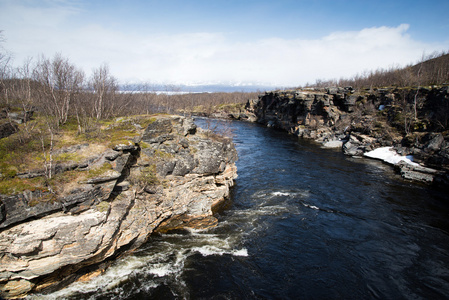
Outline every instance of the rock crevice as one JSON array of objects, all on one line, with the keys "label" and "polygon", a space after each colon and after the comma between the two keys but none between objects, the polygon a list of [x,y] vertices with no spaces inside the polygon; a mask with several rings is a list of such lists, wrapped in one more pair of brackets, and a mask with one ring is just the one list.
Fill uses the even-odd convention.
[{"label": "rock crevice", "polygon": [[[446,129],[441,127],[447,120],[449,95],[448,86],[425,88],[389,88],[355,91],[350,87],[336,87],[296,90],[268,92],[248,101],[245,107],[246,111],[238,118],[261,123],[270,127],[279,128],[297,136],[314,140],[326,148],[339,148],[348,156],[362,156],[366,153],[380,147],[393,147],[395,151],[401,155],[412,155],[417,163],[421,164],[425,169],[402,164],[396,166],[402,176],[407,179],[449,186],[449,136]],[[436,170],[428,172],[429,168]],[[413,108],[417,108],[415,114]]]},{"label": "rock crevice", "polygon": [[[46,197],[43,192],[27,191],[21,194],[1,197],[0,239],[0,288],[2,296],[8,298],[21,297],[34,291],[50,291],[78,278],[99,265],[124,252],[131,251],[142,245],[156,228],[163,232],[182,227],[212,227],[217,221],[213,215],[213,208],[229,197],[230,190],[237,175],[235,164],[237,153],[231,141],[227,139],[211,139],[207,132],[195,127],[192,119],[175,116],[162,116],[155,119],[132,144],[115,145],[101,153],[92,153],[92,158],[84,171],[78,171],[84,176],[67,195],[52,195],[51,201],[37,201]],[[82,147],[67,151],[79,151]]]}]

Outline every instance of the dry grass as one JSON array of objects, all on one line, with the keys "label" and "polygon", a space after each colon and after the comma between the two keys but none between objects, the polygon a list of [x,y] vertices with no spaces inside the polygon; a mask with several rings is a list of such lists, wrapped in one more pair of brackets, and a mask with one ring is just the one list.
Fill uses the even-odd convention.
[{"label": "dry grass", "polygon": [[[79,133],[76,119],[71,119],[65,124],[56,129],[52,128],[53,140],[51,136],[47,121],[44,117],[39,116],[33,121],[34,127],[25,128],[23,124],[19,126],[19,132],[0,140],[0,194],[10,194],[22,193],[25,190],[48,190],[48,188],[61,195],[66,195],[79,186],[78,182],[90,176],[95,176],[96,172],[102,172],[104,166],[92,169],[88,172],[74,170],[65,172],[61,174],[52,174],[51,178],[41,177],[30,179],[19,179],[16,174],[39,170],[45,170],[45,163],[49,164],[51,144],[53,145],[52,162],[53,167],[58,163],[78,163],[83,162],[94,156],[103,153],[109,148],[119,143],[127,143],[137,136],[139,136],[148,125],[156,120],[159,116],[147,116],[142,115],[138,116],[114,119],[95,122],[91,132]],[[78,151],[71,152],[55,151],[88,142],[88,147],[81,147]],[[108,164],[107,168],[110,169],[112,165]]]}]

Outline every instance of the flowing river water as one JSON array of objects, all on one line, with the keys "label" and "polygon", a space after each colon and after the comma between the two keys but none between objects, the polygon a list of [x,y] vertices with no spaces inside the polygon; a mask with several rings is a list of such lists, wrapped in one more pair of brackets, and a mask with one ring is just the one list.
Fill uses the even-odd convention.
[{"label": "flowing river water", "polygon": [[[119,259],[102,275],[87,283],[75,283],[56,293],[32,297],[47,299],[333,299],[444,299],[449,297],[449,195],[441,191],[404,181],[389,166],[374,160],[350,158],[335,150],[322,149],[316,144],[255,124],[232,121],[228,126],[232,129],[239,158],[237,164],[239,176],[227,207],[218,213],[219,224],[216,228],[200,231],[188,231],[151,237],[148,243],[137,252]],[[206,120],[196,120],[199,126],[206,126]]]}]

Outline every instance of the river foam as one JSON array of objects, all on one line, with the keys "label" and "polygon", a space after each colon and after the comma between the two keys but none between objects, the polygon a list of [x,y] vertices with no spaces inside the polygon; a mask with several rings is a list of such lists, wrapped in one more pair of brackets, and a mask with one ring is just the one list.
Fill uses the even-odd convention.
[{"label": "river foam", "polygon": [[89,282],[72,284],[67,290],[46,296],[42,299],[291,299],[325,299],[330,298],[353,299],[443,299],[449,295],[448,266],[449,224],[448,219],[447,194],[423,187],[415,187],[384,173],[390,169],[378,161],[348,158],[338,151],[324,150],[315,145],[254,124],[235,122],[237,146],[240,158],[237,162],[239,173],[227,209],[219,212],[216,216],[219,221],[217,227],[205,230],[188,230],[174,234],[152,236],[146,246],[127,257],[120,258],[102,275]]},{"label": "river foam", "polygon": [[[30,297],[30,299],[46,299],[95,298],[97,294],[109,295],[113,298],[117,296],[125,297],[124,292],[119,286],[129,284],[144,278],[146,290],[154,289],[161,285],[168,278],[175,278],[180,286],[184,285],[182,277],[187,259],[194,255],[199,254],[204,257],[216,255],[222,256],[227,255],[238,257],[245,257],[249,255],[247,249],[238,245],[239,239],[234,236],[227,236],[223,234],[210,233],[209,230],[194,230],[189,229],[183,233],[165,234],[152,238],[147,245],[133,254],[119,259],[102,274],[86,282],[76,282],[61,290],[48,295],[37,294]],[[142,288],[137,285],[129,292],[135,293]]]}]

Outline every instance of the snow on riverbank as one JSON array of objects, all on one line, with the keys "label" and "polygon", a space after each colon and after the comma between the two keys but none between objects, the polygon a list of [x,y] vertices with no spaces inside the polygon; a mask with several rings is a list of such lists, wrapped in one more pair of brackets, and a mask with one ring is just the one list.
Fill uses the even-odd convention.
[{"label": "snow on riverbank", "polygon": [[411,155],[407,156],[402,156],[398,154],[394,149],[393,151],[393,147],[381,147],[363,154],[365,155],[364,156],[372,158],[381,160],[387,163],[395,165],[402,161],[413,166],[419,166],[419,164],[413,162],[413,158]]}]

